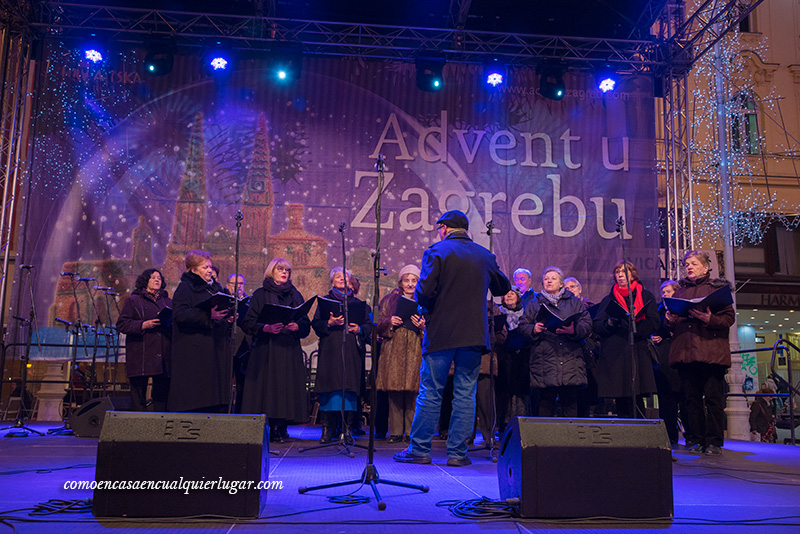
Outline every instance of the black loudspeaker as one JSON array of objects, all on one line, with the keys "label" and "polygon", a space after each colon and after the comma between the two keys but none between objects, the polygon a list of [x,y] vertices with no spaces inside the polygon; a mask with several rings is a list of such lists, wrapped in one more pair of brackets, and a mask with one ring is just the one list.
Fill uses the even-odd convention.
[{"label": "black loudspeaker", "polygon": [[266,502],[269,461],[269,444],[267,418],[262,415],[129,412],[108,412],[97,449],[96,474],[92,513],[98,517],[178,517],[202,515],[216,515],[249,518],[257,518]]},{"label": "black loudspeaker", "polygon": [[502,439],[498,464],[499,493],[502,499],[518,499],[520,516],[539,518],[571,518],[604,516],[628,518],[665,518],[673,516],[672,457],[669,439],[662,420],[538,418],[519,417],[511,421]]},{"label": "black loudspeaker", "polygon": [[130,409],[130,399],[127,395],[123,397],[101,397],[85,403],[73,411],[69,418],[70,425],[76,437],[86,437],[97,438],[100,436],[106,412],[112,410],[126,410]]}]

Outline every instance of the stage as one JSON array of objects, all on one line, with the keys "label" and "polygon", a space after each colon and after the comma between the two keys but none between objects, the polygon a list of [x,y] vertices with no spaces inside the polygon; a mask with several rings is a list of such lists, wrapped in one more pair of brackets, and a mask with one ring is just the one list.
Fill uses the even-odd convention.
[{"label": "stage", "polygon": [[[196,528],[206,532],[225,532],[271,528],[295,532],[322,532],[373,533],[413,528],[414,533],[468,532],[589,531],[634,532],[644,530],[669,530],[673,532],[800,532],[800,450],[790,445],[727,441],[722,457],[706,457],[675,449],[673,466],[674,519],[665,521],[578,519],[563,520],[505,519],[466,520],[454,516],[443,502],[499,497],[496,465],[485,451],[471,451],[472,466],[447,468],[444,441],[434,441],[432,465],[398,464],[391,459],[392,454],[402,449],[403,445],[376,441],[375,465],[381,478],[429,486],[429,493],[385,485],[378,486],[387,510],[379,512],[371,488],[355,485],[300,494],[297,488],[359,478],[366,464],[366,451],[354,448],[354,459],[334,447],[300,453],[298,448],[315,444],[321,431],[315,426],[290,426],[291,440],[271,447],[280,454],[270,457],[270,484],[282,484],[283,489],[271,489],[260,520],[170,519],[166,520],[128,519],[96,520],[89,511],[29,517],[29,509],[52,498],[67,501],[92,498],[92,490],[64,490],[66,481],[94,480],[98,439],[54,436],[17,438],[5,438],[6,431],[0,433],[0,488],[3,522],[24,533],[62,532],[84,534],[106,532],[112,528],[153,531]],[[327,497],[352,493],[370,498],[370,502],[351,505],[330,503]],[[43,431],[56,426],[36,422],[31,427]],[[367,438],[358,438],[357,443],[367,445]]]}]

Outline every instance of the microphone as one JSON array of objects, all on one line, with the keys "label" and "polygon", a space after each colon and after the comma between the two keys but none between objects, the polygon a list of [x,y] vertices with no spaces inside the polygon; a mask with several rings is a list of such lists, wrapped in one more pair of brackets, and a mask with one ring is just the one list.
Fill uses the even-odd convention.
[{"label": "microphone", "polygon": [[339,226],[339,232],[344,232],[345,228],[346,228],[346,224],[345,222],[341,222]]},{"label": "microphone", "polygon": [[109,291],[113,290],[113,287],[101,286],[94,286],[93,289],[96,290]]},{"label": "microphone", "polygon": [[381,172],[385,170],[385,162],[386,158],[384,154],[378,154],[374,167],[376,171]]},{"label": "microphone", "polygon": [[118,296],[121,294],[117,292],[108,291],[105,292],[107,295]]},{"label": "microphone", "polygon": [[72,324],[71,322],[57,317],[55,317],[55,321],[62,324],[69,326],[73,325]]},{"label": "microphone", "polygon": [[12,315],[13,318],[20,321],[25,322],[27,322],[27,319],[18,315]]},{"label": "microphone", "polygon": [[92,281],[96,281],[96,278],[90,277],[84,277],[78,276],[76,279],[77,281],[82,282]]},{"label": "microphone", "polygon": [[30,265],[26,265],[24,264],[20,266],[20,269],[23,270],[27,269],[29,270],[34,268],[36,266]]},{"label": "microphone", "polygon": [[62,271],[60,274],[60,276],[80,276],[80,273],[78,272],[66,272]]}]

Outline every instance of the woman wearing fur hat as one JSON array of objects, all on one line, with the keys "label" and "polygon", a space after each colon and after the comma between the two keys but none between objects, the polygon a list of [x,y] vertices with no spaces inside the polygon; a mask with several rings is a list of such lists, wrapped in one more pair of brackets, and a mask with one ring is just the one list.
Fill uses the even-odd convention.
[{"label": "woman wearing fur hat", "polygon": [[414,265],[406,265],[398,272],[398,287],[381,299],[379,306],[378,333],[382,340],[378,374],[376,386],[378,390],[387,391],[389,403],[389,420],[390,442],[399,442],[403,440],[403,435],[409,435],[414,412],[415,401],[419,386],[422,355],[422,339],[425,323],[424,317],[415,314],[411,316],[411,325],[415,328],[409,328],[398,314],[398,302],[403,298],[413,300],[415,287],[419,278],[420,269]]}]

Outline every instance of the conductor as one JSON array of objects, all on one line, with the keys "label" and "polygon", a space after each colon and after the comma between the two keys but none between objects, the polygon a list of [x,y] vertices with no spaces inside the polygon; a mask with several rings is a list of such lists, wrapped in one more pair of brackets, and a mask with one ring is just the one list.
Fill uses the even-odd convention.
[{"label": "conductor", "polygon": [[476,385],[480,368],[481,355],[490,351],[490,335],[486,309],[487,291],[498,297],[506,294],[511,288],[508,278],[500,271],[495,256],[485,248],[473,242],[468,234],[469,223],[465,214],[455,209],[445,213],[437,222],[437,230],[440,240],[429,247],[423,255],[421,275],[415,290],[415,297],[426,317],[426,327],[423,339],[420,387],[411,429],[411,443],[408,448],[394,455],[394,460],[400,462],[426,464],[431,463],[431,445],[441,406],[442,393],[451,367],[454,363],[454,396],[447,442],[448,466],[468,466],[472,462],[467,456],[467,440],[471,437],[475,417]]}]

